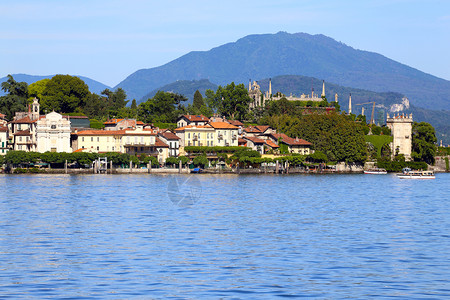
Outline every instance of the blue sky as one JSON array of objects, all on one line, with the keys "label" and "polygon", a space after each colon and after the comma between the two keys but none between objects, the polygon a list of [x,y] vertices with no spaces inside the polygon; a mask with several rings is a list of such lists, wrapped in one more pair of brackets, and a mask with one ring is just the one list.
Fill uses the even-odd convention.
[{"label": "blue sky", "polygon": [[0,0],[0,77],[16,73],[36,75],[65,74],[86,76],[111,86],[114,86],[138,69],[160,66],[191,51],[206,50],[233,41],[250,34],[285,32],[291,33],[304,32],[311,34],[324,34],[355,48],[379,53],[395,60],[436,76],[450,80],[450,0],[344,0],[338,1],[332,0],[214,1],[198,0],[184,1],[178,0],[156,1],[132,0],[122,1],[86,0],[8,1]]}]

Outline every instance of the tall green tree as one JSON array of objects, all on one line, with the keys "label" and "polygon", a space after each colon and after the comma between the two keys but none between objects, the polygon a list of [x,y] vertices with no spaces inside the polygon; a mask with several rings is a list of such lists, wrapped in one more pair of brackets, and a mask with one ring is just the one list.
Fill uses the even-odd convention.
[{"label": "tall green tree", "polygon": [[28,97],[29,102],[33,102],[32,101],[35,97],[39,99],[40,100],[42,99],[44,94],[47,87],[47,85],[50,80],[49,78],[45,78],[45,79],[40,80],[33,83],[28,86],[28,90],[29,98]]},{"label": "tall green tree", "polygon": [[412,126],[412,151],[411,155],[414,161],[423,161],[429,164],[433,164],[435,161],[436,150],[437,150],[436,144],[437,140],[434,127],[430,124],[425,122],[419,122],[421,123],[414,122]]},{"label": "tall green tree", "polygon": [[183,110],[181,103],[188,99],[183,96],[178,94],[167,92],[162,91],[158,91],[154,97],[149,99],[145,102],[142,102],[138,107],[138,115],[141,120],[148,123],[153,122],[171,123],[175,123],[178,116]]},{"label": "tall green tree", "polygon": [[27,106],[28,86],[26,82],[19,82],[15,81],[12,75],[7,75],[8,79],[1,84],[1,88],[7,95],[0,97],[0,111],[6,115],[7,119],[12,120],[16,112],[25,111]]},{"label": "tall green tree", "polygon": [[45,88],[44,93],[40,102],[42,110],[52,111],[53,110],[62,113],[70,113],[78,111],[81,111],[88,100],[90,94],[88,86],[84,82],[84,81],[77,77],[68,75],[56,75],[48,81]]},{"label": "tall green tree", "polygon": [[202,94],[198,91],[200,90],[196,90],[196,92],[194,94],[193,103],[193,107],[196,109],[200,110],[203,105],[205,105]]},{"label": "tall green tree", "polygon": [[248,92],[244,84],[239,84],[237,85],[233,82],[224,87],[219,86],[215,93],[211,90],[207,90],[205,93],[206,97],[206,101],[209,107],[224,116],[230,119],[243,120],[248,116],[249,110],[249,105],[252,100],[248,95]]}]

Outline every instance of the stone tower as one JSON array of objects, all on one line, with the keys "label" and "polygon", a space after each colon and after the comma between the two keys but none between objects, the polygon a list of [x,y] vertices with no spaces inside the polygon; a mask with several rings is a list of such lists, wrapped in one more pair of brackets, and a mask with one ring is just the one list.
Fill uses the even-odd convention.
[{"label": "stone tower", "polygon": [[411,160],[412,144],[412,125],[413,121],[412,114],[408,115],[402,114],[403,115],[398,114],[391,117],[387,113],[387,118],[386,122],[387,126],[391,129],[391,133],[393,137],[393,141],[391,144],[392,157],[394,157],[397,152],[404,155],[406,160]]},{"label": "stone tower", "polygon": [[39,119],[40,113],[40,106],[37,98],[35,97],[33,100],[32,107],[31,118],[32,120],[36,120]]},{"label": "stone tower", "polygon": [[336,92],[335,97],[335,102],[338,103],[338,95]]},{"label": "stone tower", "polygon": [[269,78],[269,96],[273,95],[272,94],[272,89],[271,78]]}]

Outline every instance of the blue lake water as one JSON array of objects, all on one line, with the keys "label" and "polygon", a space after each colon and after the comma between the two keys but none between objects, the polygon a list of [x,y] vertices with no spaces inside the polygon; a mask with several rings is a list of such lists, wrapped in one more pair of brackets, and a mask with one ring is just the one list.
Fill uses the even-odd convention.
[{"label": "blue lake water", "polygon": [[450,297],[450,174],[437,174],[435,181],[398,180],[395,176],[359,175],[267,175],[250,176],[222,175],[165,176],[155,175],[0,175],[0,298],[23,299],[57,298],[61,299],[198,298],[257,298],[296,297],[325,299],[356,298],[442,299]]}]

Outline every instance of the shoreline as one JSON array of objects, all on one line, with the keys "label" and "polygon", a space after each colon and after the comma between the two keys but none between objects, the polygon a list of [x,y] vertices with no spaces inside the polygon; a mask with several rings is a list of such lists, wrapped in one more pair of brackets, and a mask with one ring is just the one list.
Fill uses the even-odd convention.
[{"label": "shoreline", "polygon": [[[224,174],[229,175],[282,175],[301,174],[305,175],[352,174],[364,174],[363,170],[328,171],[308,171],[296,169],[281,170],[277,173],[275,170],[253,169],[215,170],[210,170],[206,169],[199,173],[192,173],[190,169],[171,169],[160,168],[156,169],[113,169],[112,172],[109,168],[106,172],[95,173],[93,169],[40,169],[34,170],[20,169],[25,171],[15,172],[5,172],[4,170],[0,170],[0,174],[9,175],[22,175],[20,174],[39,175],[43,174],[50,175],[58,175],[62,174],[77,175],[117,175],[128,174],[132,175],[135,174],[140,175],[144,174],[151,175],[191,175],[220,175]],[[434,170],[435,173],[450,173],[449,171],[441,170]],[[388,172],[388,174],[395,174],[399,172]]]}]

